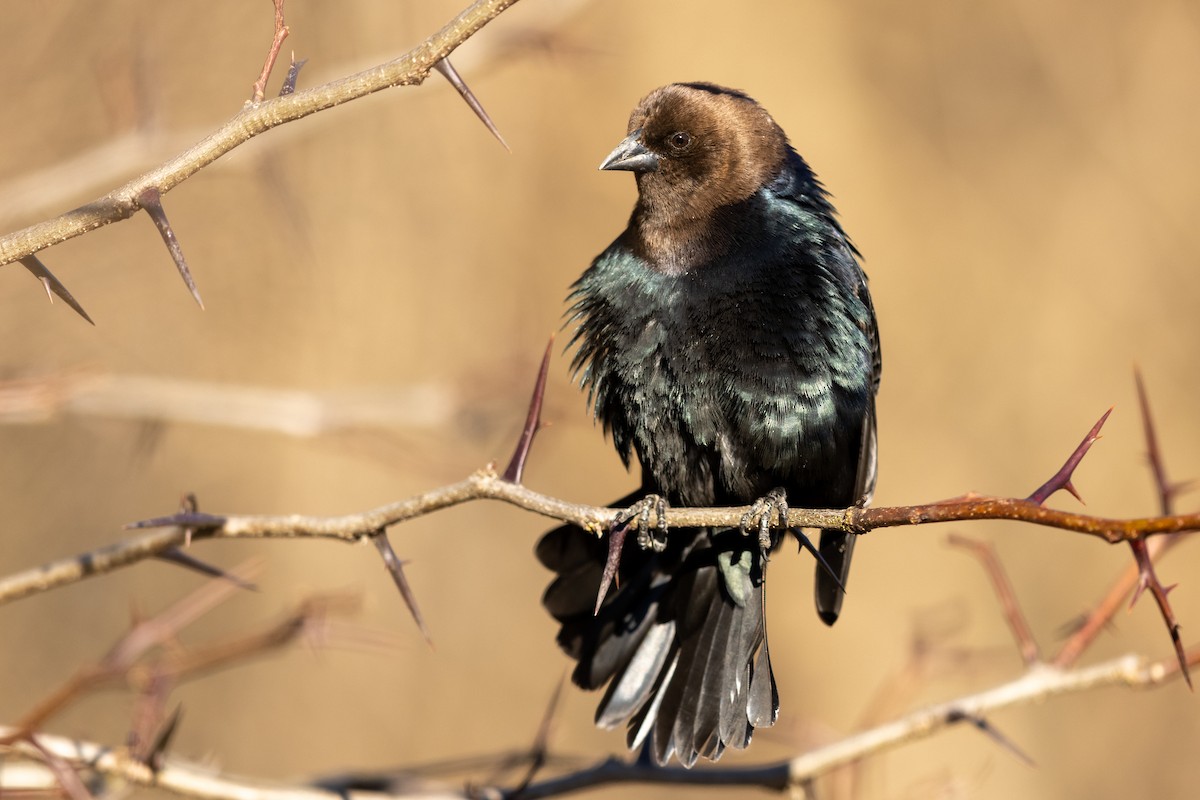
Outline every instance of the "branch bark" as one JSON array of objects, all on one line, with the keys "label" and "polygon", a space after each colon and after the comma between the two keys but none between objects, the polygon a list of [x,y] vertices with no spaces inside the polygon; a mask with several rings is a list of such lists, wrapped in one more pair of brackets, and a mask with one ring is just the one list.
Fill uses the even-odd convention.
[{"label": "branch bark", "polygon": [[[294,515],[270,516],[181,513],[130,524],[131,529],[166,528],[0,579],[0,604],[120,568],[196,540],[226,538],[325,538],[354,543],[390,526],[468,502],[487,499],[498,500],[558,521],[574,523],[601,536],[622,509],[571,503],[502,479],[490,465],[464,480],[364,512],[332,517]],[[1150,535],[1200,530],[1200,513],[1129,519],[1106,518],[1049,509],[1029,500],[975,495],[924,505],[830,510],[789,508],[787,527],[838,529],[860,535],[880,528],[983,519],[1003,519],[1021,521],[1095,536],[1114,543]],[[670,527],[737,526],[750,507],[725,508],[672,508],[666,513]],[[653,514],[649,524],[659,523]]]}]

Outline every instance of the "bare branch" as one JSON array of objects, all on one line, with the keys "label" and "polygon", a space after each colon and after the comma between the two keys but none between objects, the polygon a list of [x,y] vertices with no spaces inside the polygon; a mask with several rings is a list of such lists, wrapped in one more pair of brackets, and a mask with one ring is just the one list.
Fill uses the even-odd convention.
[{"label": "bare branch", "polygon": [[0,424],[50,420],[62,414],[222,426],[243,430],[266,431],[300,438],[364,428],[398,426],[429,429],[447,426],[463,411],[465,398],[448,382],[415,383],[393,389],[319,392],[140,375],[119,375],[82,367],[32,377],[0,381]]},{"label": "bare branch", "polygon": [[9,263],[102,226],[128,218],[141,208],[136,198],[150,187],[164,194],[221,156],[252,138],[280,125],[393,86],[421,84],[434,66],[517,0],[477,0],[472,5],[419,45],[397,59],[352,75],[309,89],[246,106],[228,122],[191,148],[160,166],[91,202],[52,219],[43,221],[0,238],[0,265]]},{"label": "bare branch", "polygon": [[[299,516],[224,516],[208,514],[178,514],[132,523],[126,528],[136,530],[172,526],[170,530],[158,531],[0,579],[0,604],[122,567],[184,544],[184,528],[194,529],[193,539],[238,538],[325,538],[354,543],[382,528],[468,502],[486,499],[498,500],[553,519],[576,524],[600,536],[622,509],[576,504],[545,495],[502,479],[490,468],[484,468],[462,481],[364,512],[336,517]],[[1200,530],[1200,513],[1129,519],[1106,518],[1049,509],[1026,500],[975,495],[926,505],[831,510],[789,508],[785,527],[828,528],[859,534],[882,528],[983,519],[1015,520],[1090,535],[1114,543],[1148,536]],[[737,526],[749,507],[669,509],[671,527]],[[660,519],[652,514],[648,525],[658,527]]]},{"label": "bare branch", "polygon": [[559,681],[544,712],[543,717],[536,732],[529,755],[529,763],[525,773],[511,793],[518,796],[527,788],[539,772],[546,764],[550,757],[550,738],[553,731],[554,723],[566,682],[564,679]]},{"label": "bare branch", "polygon": [[[1128,655],[1082,669],[1065,671],[1049,666],[1036,666],[1014,681],[1000,685],[979,693],[909,713],[899,719],[811,752],[790,761],[790,783],[798,785],[830,770],[900,744],[927,738],[958,720],[983,716],[1002,709],[1059,696],[1112,686],[1142,688],[1160,685],[1174,676],[1173,663],[1149,662],[1135,655]],[[1200,660],[1200,650],[1189,655],[1193,662]]]},{"label": "bare branch", "polygon": [[37,737],[31,734],[25,734],[20,737],[19,741],[27,744],[40,755],[43,762],[49,768],[62,792],[72,800],[89,800],[93,797],[67,759],[44,746]]},{"label": "bare branch", "polygon": [[[1160,686],[1175,677],[1178,668],[1172,663],[1149,662],[1136,655],[1128,655],[1089,667],[1066,671],[1039,665],[1013,681],[988,690],[917,710],[785,762],[740,768],[660,768],[610,759],[596,766],[526,786],[519,792],[473,787],[459,791],[420,791],[421,798],[544,798],[598,786],[629,783],[719,786],[755,786],[778,790],[800,786],[835,769],[880,752],[929,737],[954,724],[972,722],[1002,709],[1041,702],[1052,698],[1114,686],[1145,688]],[[69,763],[80,764],[140,786],[154,786],[182,796],[218,800],[286,800],[338,800],[347,796],[340,792],[306,786],[272,784],[245,778],[236,779],[172,758],[163,758],[157,772],[120,750],[85,741],[39,733],[38,742],[44,750]],[[361,800],[383,800],[395,794],[355,790],[353,796]],[[16,741],[10,746],[17,752],[37,759],[41,755],[26,742]],[[18,731],[0,726],[0,737],[14,736]],[[1199,651],[1188,654],[1192,664],[1200,660]]]},{"label": "bare branch", "polygon": [[259,103],[263,101],[265,92],[265,87],[278,56],[282,44],[290,32],[285,22],[284,15],[284,0],[273,0],[274,8],[274,23],[275,27],[273,39],[266,58],[261,74],[252,87],[252,103]]},{"label": "bare branch", "polygon": [[[110,188],[116,182],[143,171],[175,155],[211,133],[210,127],[199,126],[183,130],[159,131],[149,125],[121,133],[53,164],[0,180],[0,222],[15,217],[29,218],[56,212],[62,205]],[[531,58],[541,54],[560,59],[594,58],[597,52],[565,40],[562,30],[572,17],[588,6],[589,0],[557,0],[551,5],[543,4],[536,16],[516,19],[503,31],[477,40],[469,51],[455,55],[456,67],[480,73],[515,58]],[[310,118],[304,126],[284,126],[272,134],[276,147],[283,140],[312,136],[317,129],[342,118],[320,115]],[[236,171],[251,169],[271,149],[249,149],[237,159],[223,159],[209,165],[209,169]],[[327,65],[330,74],[343,74],[367,64],[388,59],[390,54],[355,54],[347,64]],[[281,95],[295,92],[297,73],[305,61],[293,61],[281,88]]]},{"label": "bare branch", "polygon": [[966,549],[978,558],[987,572],[1025,664],[1031,666],[1040,660],[1039,648],[1026,619],[1020,608],[1011,584],[1003,567],[996,555],[994,547],[989,544],[952,533],[948,538],[950,544]]},{"label": "bare branch", "polygon": [[153,618],[138,622],[116,641],[107,653],[96,663],[84,666],[58,688],[40,701],[17,722],[18,730],[31,734],[37,731],[47,720],[84,694],[99,687],[126,680],[127,674],[136,662],[151,648],[174,637],[183,628],[228,598],[235,590],[229,582],[217,580],[208,582]]},{"label": "bare branch", "polygon": [[1160,513],[1166,515],[1173,513],[1175,497],[1192,485],[1192,480],[1174,483],[1168,478],[1157,436],[1148,398],[1140,371],[1135,369],[1135,380],[1147,449],[1147,457],[1159,499]]},{"label": "bare branch", "polygon": [[[1114,582],[1100,602],[1087,614],[1082,617],[1077,629],[1064,644],[1052,662],[1057,666],[1063,668],[1072,666],[1111,620],[1124,603],[1124,598],[1143,585],[1143,567],[1135,550],[1135,563],[1129,566]],[[1168,478],[1157,436],[1143,380],[1139,371],[1135,370],[1135,381],[1137,389],[1149,464],[1159,500],[1159,514],[1170,515],[1174,512],[1174,497],[1189,486],[1190,482],[1174,483]],[[1153,562],[1180,540],[1179,536],[1170,535],[1153,538],[1144,543],[1146,562],[1152,566]],[[1180,645],[1177,635],[1177,629],[1170,617],[1164,617],[1178,655]]]}]

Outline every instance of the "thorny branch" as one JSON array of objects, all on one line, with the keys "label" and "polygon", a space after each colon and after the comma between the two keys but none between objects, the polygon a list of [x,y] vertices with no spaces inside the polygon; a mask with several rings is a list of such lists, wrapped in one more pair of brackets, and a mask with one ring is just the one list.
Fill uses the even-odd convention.
[{"label": "thorny branch", "polygon": [[[795,787],[836,767],[964,721],[980,724],[986,713],[1025,702],[1110,685],[1154,687],[1182,672],[1189,685],[1188,666],[1200,662],[1200,651],[1185,652],[1166,597],[1168,590],[1155,577],[1153,557],[1178,540],[1175,536],[1147,537],[1200,530],[1200,514],[1173,514],[1173,499],[1183,486],[1167,481],[1141,380],[1137,377],[1150,461],[1161,503],[1161,516],[1121,520],[1047,509],[1042,504],[1060,488],[1078,497],[1071,474],[1096,439],[1108,413],[1104,415],[1056,475],[1026,499],[969,495],[943,502],[892,508],[829,510],[791,509],[772,526],[834,528],[861,535],[877,528],[976,519],[1012,519],[1129,543],[1137,565],[1109,594],[1152,591],[1178,649],[1176,662],[1149,663],[1133,655],[1083,669],[1070,668],[1120,603],[1102,602],[1050,666],[1039,663],[1037,648],[991,548],[972,544],[989,570],[1030,670],[1011,683],[921,710],[784,763],[737,770],[653,769],[612,760],[562,778],[532,783],[533,771],[516,790],[474,790],[445,796],[543,797],[591,786],[629,781]],[[420,83],[435,68],[450,80],[502,144],[502,138],[447,60],[450,52],[517,0],[479,0],[429,40],[396,61],[305,92],[262,103],[265,85],[288,31],[282,15],[283,0],[275,0],[276,32],[251,105],[211,136],[177,158],[88,205],[0,239],[0,263],[20,261],[48,288],[91,322],[75,300],[34,255],[38,250],[146,209],[154,219],[196,301],[201,301],[162,210],[159,196],[224,153],[270,128],[383,88]],[[153,557],[169,556],[192,539],[254,537],[323,537],[355,542],[367,537],[386,546],[386,527],[470,500],[496,499],[603,534],[620,509],[573,504],[530,491],[520,484],[522,468],[537,428],[546,367],[545,360],[524,437],[503,477],[489,466],[461,482],[367,512],[333,518],[308,517],[220,516],[190,511],[133,524],[131,528],[171,527],[0,580],[0,603]],[[217,798],[246,796],[248,783],[230,781],[160,755],[178,720],[178,713],[166,717],[161,701],[173,680],[291,640],[317,612],[304,608],[277,628],[209,650],[200,650],[137,677],[147,696],[145,720],[124,752],[34,732],[53,714],[84,691],[117,680],[132,680],[130,672],[149,647],[161,644],[206,608],[204,600],[194,600],[191,605],[134,626],[97,665],[85,669],[28,713],[15,728],[0,728],[0,744],[47,761],[55,772],[60,764],[78,764],[143,785],[156,785],[184,795]],[[671,509],[673,526],[738,525],[746,509]],[[310,787],[252,788],[259,797],[334,797],[338,795]],[[404,591],[399,559],[387,549],[398,583]],[[547,718],[535,749],[544,760]],[[428,639],[410,591],[405,596]],[[72,795],[87,792],[60,778]],[[647,523],[666,527],[665,517]]]},{"label": "thorny branch", "polygon": [[518,0],[477,0],[439,31],[405,54],[389,62],[313,88],[247,105],[230,120],[200,142],[174,158],[95,200],[57,217],[40,222],[0,238],[0,265],[11,263],[49,247],[108,224],[128,218],[141,209],[138,199],[148,188],[164,194],[221,156],[256,136],[278,126],[381,90],[397,86],[422,84],[434,66]]},{"label": "thorny branch", "polygon": [[[126,527],[135,530],[161,528],[94,551],[0,579],[0,604],[134,563],[185,543],[185,529],[192,530],[192,540],[239,538],[324,538],[356,543],[382,529],[461,504],[486,499],[501,501],[549,518],[578,525],[599,535],[605,533],[621,509],[567,502],[503,479],[490,465],[458,482],[363,512],[333,517],[294,515],[219,515],[203,513],[181,513],[132,523]],[[1090,535],[1112,543],[1135,540],[1141,537],[1200,530],[1200,513],[1122,519],[1101,517],[1048,508],[1026,499],[969,494],[955,499],[910,506],[828,509],[789,508],[785,527],[837,529],[860,535],[883,528],[986,519],[1014,520]],[[672,508],[667,513],[670,527],[737,526],[749,507],[709,508]],[[651,514],[649,524],[656,527],[659,518]],[[775,528],[784,527],[777,518],[771,522]]]},{"label": "thorny branch", "polygon": [[[77,670],[75,674],[38,702],[11,727],[0,733],[0,751],[35,752],[55,777],[59,787],[74,800],[91,797],[76,771],[79,766],[74,758],[61,755],[43,741],[42,728],[50,718],[86,695],[104,687],[127,686],[135,691],[136,697],[124,758],[153,771],[163,763],[163,753],[179,723],[181,707],[168,714],[166,710],[169,695],[176,685],[194,676],[215,670],[285,645],[305,635],[314,643],[326,640],[333,629],[327,618],[354,606],[354,598],[332,595],[307,598],[277,623],[246,635],[184,648],[178,642],[179,633],[232,595],[236,584],[223,579],[211,581],[151,618],[136,620],[100,659]],[[0,783],[0,792],[7,792],[13,787]],[[238,572],[253,572],[253,567]]]},{"label": "thorny branch", "polygon": [[[512,790],[476,787],[459,790],[444,788],[417,791],[421,798],[534,798],[549,797],[598,786],[636,782],[715,786],[756,786],[777,790],[802,786],[836,768],[897,746],[929,737],[954,724],[969,722],[1005,708],[1105,687],[1153,688],[1173,679],[1179,670],[1173,662],[1148,662],[1138,656],[1128,655],[1085,668],[1066,670],[1045,666],[1035,668],[1013,681],[981,692],[917,710],[787,761],[745,768],[655,768],[611,759],[589,768],[526,785],[518,794]],[[310,786],[283,785],[225,776],[175,758],[163,758],[157,772],[128,756],[127,752],[88,742],[40,733],[37,738],[41,747],[58,758],[142,786],[155,786],[182,796],[218,800],[282,800],[289,797],[304,800],[338,800],[348,794]],[[404,796],[398,793],[355,790],[350,796],[364,800]],[[25,742],[14,742],[13,750],[37,759],[41,755]],[[0,727],[0,737],[14,735],[14,729]],[[1188,654],[1192,663],[1200,662],[1200,650]]]},{"label": "thorny branch", "polygon": [[[331,538],[351,542],[372,538],[424,638],[432,641],[399,560],[386,537],[387,527],[448,507],[479,499],[497,499],[589,530],[599,536],[610,535],[610,555],[621,550],[628,510],[573,504],[528,490],[520,482],[524,464],[540,425],[549,352],[547,348],[530,401],[525,428],[503,476],[490,465],[461,482],[359,514],[336,517],[212,515],[186,508],[174,515],[131,523],[127,529],[168,528],[70,559],[65,559],[0,580],[0,604],[148,558],[181,553],[179,547],[204,538]],[[913,506],[833,510],[781,508],[772,519],[763,518],[763,527],[839,529],[859,536],[877,528],[976,519],[1011,519],[1089,534],[1113,543],[1126,540],[1134,550],[1139,572],[1138,588],[1151,590],[1171,637],[1178,664],[1188,686],[1192,686],[1180,630],[1166,597],[1170,589],[1158,582],[1147,547],[1147,536],[1200,530],[1200,513],[1143,518],[1112,519],[1045,508],[1044,501],[1061,488],[1078,495],[1070,482],[1074,471],[1098,436],[1112,409],[1103,415],[1055,475],[1026,499],[966,495],[942,502]],[[998,562],[982,552],[1027,665],[1038,661],[1038,652]],[[673,524],[682,527],[743,526],[747,508],[672,509]],[[642,531],[657,527],[664,537],[670,525],[661,497],[658,515],[642,513]]]},{"label": "thorny branch", "polygon": [[[1066,668],[1072,666],[1112,619],[1138,584],[1141,576],[1140,566],[1135,561],[1117,578],[1101,600],[1091,611],[1081,617],[1074,631],[1052,661],[1057,667]],[[1189,484],[1173,483],[1168,479],[1158,443],[1156,431],[1140,373],[1135,372],[1136,380],[1149,461],[1159,500],[1160,515],[1174,514],[1174,496]],[[1179,536],[1160,536],[1148,541],[1147,548],[1151,559],[1159,557],[1180,540]]]},{"label": "thorny branch", "polygon": [[[490,466],[476,472],[464,480],[364,512],[334,517],[291,515],[281,516],[178,514],[133,523],[126,527],[136,530],[163,528],[78,556],[65,559],[0,579],[0,604],[116,569],[184,544],[184,527],[193,529],[192,540],[236,538],[323,538],[355,543],[378,530],[457,505],[485,499],[498,500],[556,520],[573,523],[600,535],[621,509],[567,502],[504,480]],[[957,499],[923,505],[829,510],[791,508],[787,518],[787,526],[835,529],[861,535],[877,529],[935,523],[987,519],[1015,520],[1091,535],[1113,543],[1150,535],[1200,531],[1200,513],[1128,519],[1105,518],[1045,508],[1021,499],[972,495]],[[749,507],[669,509],[670,527],[736,526]]]},{"label": "thorny branch", "polygon": [[[655,770],[611,760],[596,767],[535,783],[531,771],[516,790],[474,789],[445,796],[544,797],[591,786],[632,781],[761,786],[778,789],[803,786],[817,776],[875,753],[931,734],[950,725],[968,722],[1004,742],[990,727],[985,715],[1000,708],[1109,685],[1155,686],[1200,661],[1200,650],[1180,653],[1177,661],[1149,664],[1135,655],[1077,670],[1039,663],[1027,629],[1017,635],[1030,668],[1020,679],[980,693],[923,709],[784,763],[747,769]],[[572,504],[537,493],[499,475],[489,466],[462,482],[360,514],[332,518],[310,517],[223,516],[200,513],[190,508],[171,516],[135,523],[130,528],[168,527],[111,547],[0,581],[0,602],[170,551],[191,539],[311,536],[351,541],[378,536],[390,525],[475,499],[498,499],[557,519],[573,522],[602,535],[620,510]],[[1110,541],[1144,542],[1148,534],[1200,530],[1200,515],[1175,515],[1129,520],[1113,520],[1047,509],[1041,503],[1050,493],[1069,484],[1071,473],[1099,431],[1095,426],[1059,473],[1029,500],[971,495],[947,501],[911,507],[833,510],[790,509],[776,525],[834,528],[860,533],[881,527],[984,518],[1016,519],[1095,535]],[[242,797],[248,790],[258,797],[333,797],[319,789],[254,785],[212,776],[162,756],[161,745],[175,725],[158,701],[152,718],[162,720],[156,731],[143,725],[136,742],[149,742],[157,772],[123,754],[100,754],[88,759],[90,767],[140,784],[149,782],[184,795],[209,798]],[[26,753],[38,753],[66,787],[63,765],[75,761],[90,745],[57,740],[32,731],[73,694],[114,673],[85,671],[61,692],[44,701],[9,734],[11,748]],[[745,509],[676,509],[669,511],[675,526],[738,525]],[[524,435],[514,454],[513,463],[522,463],[540,426],[539,408],[544,395],[544,368],[532,396]],[[111,652],[105,663],[126,664],[144,640],[131,634]],[[1007,581],[997,561],[986,561],[1002,598]],[[1014,602],[1008,614],[1016,631],[1023,622]],[[545,737],[539,733],[538,748],[544,760]],[[55,749],[59,744],[71,750],[67,756]],[[651,515],[646,524],[657,525],[661,520]],[[505,472],[519,478],[518,469]]]},{"label": "thorny branch", "polygon": [[988,543],[975,540],[952,533],[948,541],[953,545],[967,549],[980,560],[989,576],[1007,622],[1012,632],[1023,660],[1027,666],[1031,666],[1041,660],[1038,646],[1030,627],[1018,603],[1015,592],[992,546]]}]

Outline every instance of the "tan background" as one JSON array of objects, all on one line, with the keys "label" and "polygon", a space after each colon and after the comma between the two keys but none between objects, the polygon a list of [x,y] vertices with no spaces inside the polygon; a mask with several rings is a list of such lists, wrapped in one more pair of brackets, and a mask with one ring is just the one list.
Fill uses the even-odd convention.
[{"label": "tan background", "polygon": [[[98,321],[94,329],[45,297],[20,267],[5,267],[0,285],[0,374],[13,379],[76,369],[314,391],[370,389],[398,399],[414,384],[444,392],[426,422],[305,439],[192,424],[158,424],[80,415],[0,428],[0,573],[118,540],[123,522],[169,512],[187,489],[210,511],[335,514],[367,508],[454,480],[511,449],[545,337],[559,326],[566,287],[625,222],[635,190],[628,176],[596,173],[641,94],[670,80],[713,80],[746,90],[768,107],[831,189],[870,272],[884,343],[879,504],[912,503],[976,490],[1024,495],[1051,473],[1108,405],[1118,408],[1076,480],[1093,513],[1134,516],[1154,511],[1130,369],[1144,369],[1175,478],[1200,476],[1197,350],[1200,236],[1200,16],[1191,2],[756,3],[526,0],[468,44],[455,59],[513,146],[507,156],[439,78],[420,88],[388,91],[266,134],[164,198],[209,310],[193,306],[149,221],[143,216],[46,251],[42,256]],[[367,604],[359,622],[396,633],[402,645],[382,655],[297,649],[187,685],[175,752],[241,773],[283,778],[497,752],[528,743],[565,663],[538,600],[547,577],[530,552],[546,521],[501,506],[476,504],[393,530],[438,646],[425,648],[371,549],[318,542],[205,543],[196,553],[228,567],[254,555],[266,560],[261,593],[241,595],[187,633],[192,643],[268,620],[311,591],[356,588]],[[1,228],[12,229],[94,198],[235,114],[257,74],[270,34],[269,2],[0,4],[6,46],[0,155]],[[945,699],[1016,676],[1021,665],[979,568],[933,528],[876,533],[861,545],[844,621],[826,631],[811,610],[811,562],[786,553],[772,565],[770,627],[784,711],[779,724],[728,765],[778,759],[918,703]],[[965,727],[870,761],[859,787],[861,797],[1181,797],[1200,785],[1198,700],[1179,684],[1146,694],[1111,690],[996,714],[993,722],[1038,762],[1032,769]],[[10,720],[119,635],[133,606],[153,612],[201,582],[165,565],[149,563],[0,609],[0,720]],[[1129,562],[1125,550],[1052,530],[993,523],[955,528],[996,542],[1043,647]],[[291,2],[289,48],[309,59],[302,87],[399,54],[458,11],[458,3]],[[547,417],[527,478],[531,487],[578,501],[609,502],[634,484],[590,420],[556,349]],[[14,194],[24,178],[129,132],[140,121],[163,140],[143,159],[103,161],[114,174],[89,182],[82,167]],[[621,750],[621,737],[590,728],[594,698],[569,689],[558,720],[554,751],[590,759]],[[1160,621],[1148,601],[1122,616],[1089,657],[1171,653]],[[116,692],[85,700],[49,728],[118,743],[128,719],[128,697]],[[1187,544],[1161,567],[1190,642],[1200,628],[1196,548]],[[896,690],[919,633],[948,636],[910,689]]]}]

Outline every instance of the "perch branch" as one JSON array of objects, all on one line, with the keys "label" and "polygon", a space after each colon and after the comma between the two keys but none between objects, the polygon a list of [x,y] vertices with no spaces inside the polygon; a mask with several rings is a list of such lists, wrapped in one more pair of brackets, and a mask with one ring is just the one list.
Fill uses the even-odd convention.
[{"label": "perch branch", "polygon": [[[464,480],[367,511],[343,516],[178,514],[131,523],[129,529],[165,528],[0,579],[0,604],[122,567],[185,544],[185,529],[192,529],[192,540],[227,538],[326,538],[355,543],[384,528],[468,502],[487,499],[505,502],[539,515],[580,526],[600,536],[622,509],[571,503],[507,481],[489,467],[476,472]],[[835,529],[859,535],[881,528],[985,519],[1015,520],[1090,535],[1114,543],[1156,535],[1200,530],[1200,513],[1125,519],[1099,517],[1051,509],[1023,499],[970,495],[952,500],[911,506],[836,509],[789,509],[786,526]],[[667,511],[670,527],[737,526],[749,507],[722,508],[672,508]],[[656,526],[659,520],[652,514],[649,525]]]}]

